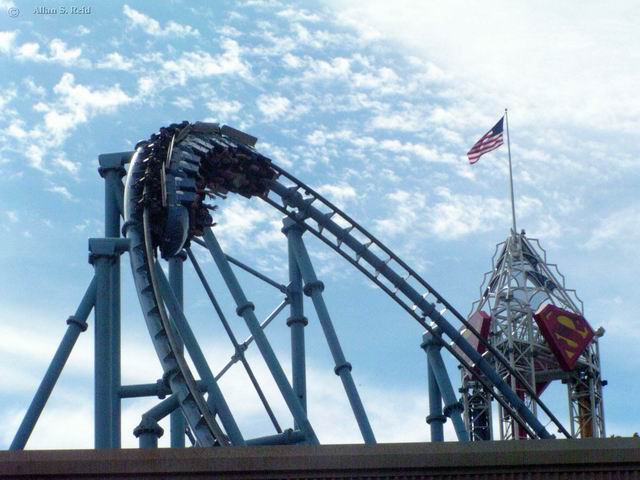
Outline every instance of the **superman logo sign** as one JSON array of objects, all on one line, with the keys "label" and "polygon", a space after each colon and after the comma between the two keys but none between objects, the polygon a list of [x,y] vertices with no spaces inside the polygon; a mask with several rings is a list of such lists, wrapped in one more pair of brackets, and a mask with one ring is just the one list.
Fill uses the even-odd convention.
[{"label": "superman logo sign", "polygon": [[549,304],[544,306],[535,313],[534,318],[542,334],[558,361],[562,369],[566,371],[572,370],[578,359],[593,339],[594,331],[583,316]]}]

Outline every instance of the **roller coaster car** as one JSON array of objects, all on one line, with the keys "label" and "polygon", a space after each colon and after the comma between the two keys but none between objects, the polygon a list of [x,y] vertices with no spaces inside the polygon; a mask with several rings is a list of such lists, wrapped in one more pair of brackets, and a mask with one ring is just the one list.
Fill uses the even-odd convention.
[{"label": "roller coaster car", "polygon": [[271,166],[271,160],[254,150],[257,138],[228,126],[214,123],[197,122],[193,124],[184,122],[163,128],[148,141],[136,145],[136,153],[146,167],[144,176],[140,180],[145,188],[140,205],[149,207],[151,217],[153,244],[158,247],[163,258],[168,258],[178,253],[193,236],[200,236],[205,228],[214,225],[210,212],[215,210],[216,206],[205,203],[206,198],[224,197],[229,191],[246,197],[266,195],[271,182],[278,176]]}]

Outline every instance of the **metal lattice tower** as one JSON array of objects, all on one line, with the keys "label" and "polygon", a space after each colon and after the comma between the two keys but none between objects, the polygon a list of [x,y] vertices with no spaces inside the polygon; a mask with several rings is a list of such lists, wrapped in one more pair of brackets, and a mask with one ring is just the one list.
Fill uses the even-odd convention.
[{"label": "metal lattice tower", "polygon": [[[483,312],[490,315],[489,343],[507,359],[511,367],[522,376],[518,379],[497,362],[492,361],[493,356],[489,352],[484,355],[535,415],[540,413],[535,402],[522,383],[524,379],[539,396],[552,381],[559,380],[567,386],[571,435],[576,438],[605,437],[605,431],[602,389],[606,382],[602,381],[598,341],[605,331],[600,327],[589,345],[579,357],[574,367],[569,371],[562,369],[556,357],[543,336],[533,316],[543,306],[550,304],[583,316],[583,303],[574,290],[566,288],[564,277],[554,264],[548,263],[546,253],[537,240],[528,238],[523,231],[518,234],[514,232],[503,242],[497,245],[492,264],[492,270],[486,273],[481,289],[481,298],[473,304],[472,313]],[[494,431],[492,399],[481,384],[471,376],[468,369],[461,367],[463,402],[465,409],[465,421],[471,440],[490,440],[496,437],[503,440],[528,438],[527,434],[502,407],[498,406],[497,436]]]}]

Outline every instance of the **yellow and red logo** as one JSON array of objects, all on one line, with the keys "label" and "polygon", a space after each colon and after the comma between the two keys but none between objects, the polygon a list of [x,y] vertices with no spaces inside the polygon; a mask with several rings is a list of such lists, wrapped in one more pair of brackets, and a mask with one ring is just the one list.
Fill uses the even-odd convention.
[{"label": "yellow and red logo", "polygon": [[594,331],[583,316],[560,308],[554,305],[548,304],[537,311],[534,316],[544,338],[555,355],[561,367],[566,371],[572,370],[578,359],[593,339]]}]

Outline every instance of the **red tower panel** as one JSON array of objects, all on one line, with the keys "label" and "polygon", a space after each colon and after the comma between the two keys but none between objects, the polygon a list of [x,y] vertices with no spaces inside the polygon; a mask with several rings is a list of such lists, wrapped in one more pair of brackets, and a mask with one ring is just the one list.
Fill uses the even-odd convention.
[{"label": "red tower panel", "polygon": [[[468,319],[469,323],[479,332],[481,337],[486,340],[489,336],[491,324],[491,316],[483,311],[476,311]],[[480,343],[480,340],[467,329],[465,328],[461,330],[461,334],[476,350],[481,355],[485,352],[486,348],[484,344]],[[470,363],[474,363],[456,346],[455,347],[456,351],[465,359]]]}]

